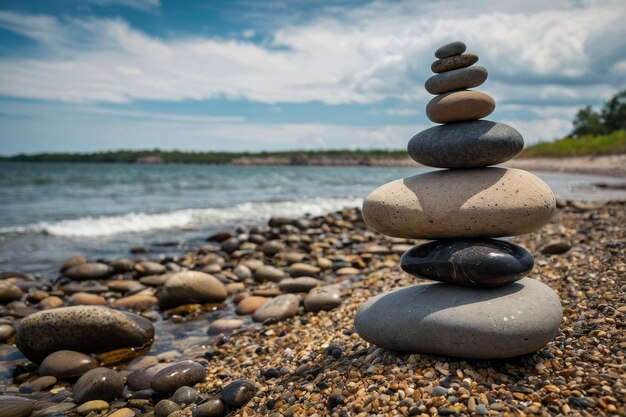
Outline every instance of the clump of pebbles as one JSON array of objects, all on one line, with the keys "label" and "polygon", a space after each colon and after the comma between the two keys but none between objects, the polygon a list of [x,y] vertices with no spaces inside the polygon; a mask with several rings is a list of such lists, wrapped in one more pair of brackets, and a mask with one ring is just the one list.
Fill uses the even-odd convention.
[{"label": "clump of pebbles", "polygon": [[[537,254],[531,277],[555,289],[564,308],[564,317],[555,340],[536,353],[508,360],[478,361],[387,351],[363,341],[352,326],[357,307],[374,295],[421,281],[399,269],[400,255],[420,241],[385,237],[368,228],[355,208],[312,219],[272,219],[268,225],[217,233],[203,246],[180,245],[180,254],[156,245],[133,249],[129,259],[98,260],[77,256],[66,261],[58,277],[38,277],[9,271],[0,275],[0,416],[114,416],[199,417],[233,415],[309,416],[338,415],[422,415],[597,416],[624,415],[625,381],[624,295],[626,206],[623,202],[600,205],[559,201],[560,209],[553,220],[537,232],[516,237],[512,241]],[[70,330],[74,324],[83,337],[74,337]],[[90,314],[73,314],[70,309],[82,309]],[[31,325],[37,337],[23,331]],[[208,282],[198,291],[198,282]]]}]

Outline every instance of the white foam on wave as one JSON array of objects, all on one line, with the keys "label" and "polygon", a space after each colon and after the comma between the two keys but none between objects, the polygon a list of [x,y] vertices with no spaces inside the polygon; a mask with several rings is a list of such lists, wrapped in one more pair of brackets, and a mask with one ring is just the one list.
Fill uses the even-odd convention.
[{"label": "white foam on wave", "polygon": [[240,203],[234,206],[221,208],[187,209],[164,213],[131,213],[115,216],[89,217],[48,223],[44,222],[21,227],[0,228],[0,234],[37,233],[68,237],[100,237],[126,233],[138,233],[161,229],[180,228],[232,224],[238,222],[254,222],[265,221],[271,217],[298,217],[307,214],[317,216],[348,207],[356,207],[362,204],[362,198],[316,198],[277,202]]}]

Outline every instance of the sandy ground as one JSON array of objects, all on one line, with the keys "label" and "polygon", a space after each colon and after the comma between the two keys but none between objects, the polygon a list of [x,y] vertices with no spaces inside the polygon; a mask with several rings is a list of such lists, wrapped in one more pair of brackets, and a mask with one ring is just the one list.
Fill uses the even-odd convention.
[{"label": "sandy ground", "polygon": [[626,178],[626,153],[619,155],[601,156],[595,157],[591,156],[579,157],[555,158],[517,158],[504,164],[509,167],[518,168],[526,170],[557,172],[582,173],[588,174],[603,175]]}]

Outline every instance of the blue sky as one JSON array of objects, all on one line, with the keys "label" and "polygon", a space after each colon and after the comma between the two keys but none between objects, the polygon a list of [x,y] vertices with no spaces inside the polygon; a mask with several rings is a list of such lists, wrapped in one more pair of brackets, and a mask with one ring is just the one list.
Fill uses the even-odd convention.
[{"label": "blue sky", "polygon": [[403,148],[412,135],[432,125],[423,113],[430,96],[423,88],[437,47],[452,40],[463,39],[489,71],[489,80],[478,89],[495,97],[498,108],[489,118],[516,126],[528,143],[557,138],[571,130],[571,120],[580,106],[599,105],[626,85],[626,5],[622,0],[590,1],[403,1],[241,0],[219,1],[119,0],[4,1],[0,2],[0,154],[49,151],[89,151],[115,149],[252,150],[356,148]]}]

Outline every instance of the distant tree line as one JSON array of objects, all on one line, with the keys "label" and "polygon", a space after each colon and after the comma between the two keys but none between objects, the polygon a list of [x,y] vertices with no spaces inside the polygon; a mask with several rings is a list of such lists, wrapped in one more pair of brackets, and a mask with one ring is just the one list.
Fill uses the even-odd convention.
[{"label": "distant tree line", "polygon": [[169,151],[157,149],[151,150],[123,150],[88,153],[55,153],[21,154],[0,159],[12,161],[53,162],[93,162],[126,163],[146,162],[214,164],[230,164],[234,159],[247,158],[284,158],[298,162],[305,161],[311,158],[407,158],[406,150],[354,150],[294,151],[272,152],[205,152]]},{"label": "distant tree line", "polygon": [[592,135],[607,135],[622,129],[626,129],[626,90],[622,90],[605,103],[598,111],[594,110],[591,106],[587,106],[579,110],[573,121],[573,129],[569,136],[575,138]]}]

